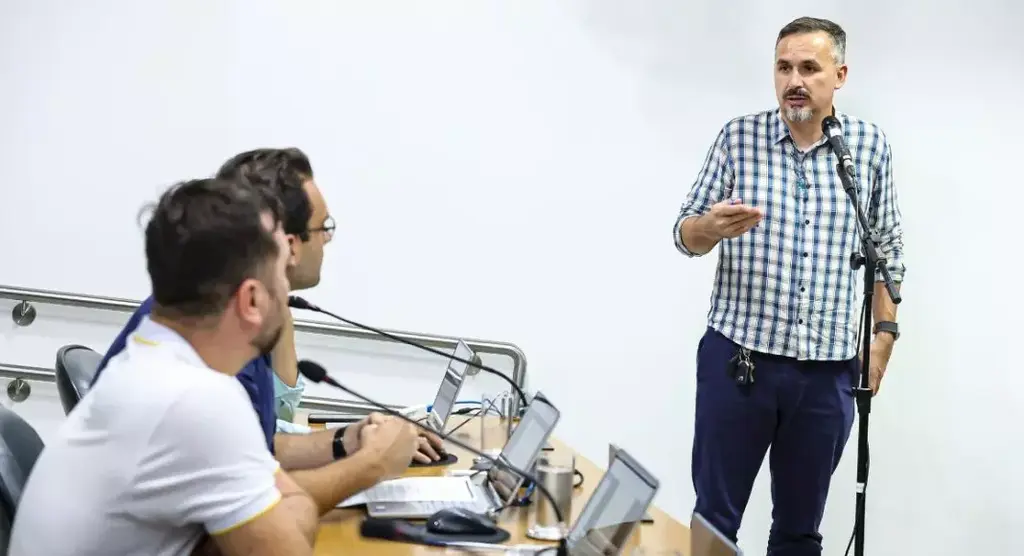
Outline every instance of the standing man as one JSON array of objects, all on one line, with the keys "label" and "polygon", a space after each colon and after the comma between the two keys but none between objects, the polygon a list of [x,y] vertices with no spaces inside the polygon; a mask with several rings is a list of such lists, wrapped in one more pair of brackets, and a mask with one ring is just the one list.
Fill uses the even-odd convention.
[{"label": "standing man", "polygon": [[[859,274],[850,267],[850,255],[861,250],[855,211],[835,170],[836,160],[820,127],[825,116],[833,115],[840,121],[860,178],[858,192],[894,282],[901,284],[904,274],[901,216],[892,175],[890,145],[878,126],[835,111],[832,95],[846,83],[846,34],[837,23],[803,16],[786,25],[777,36],[774,70],[778,108],[733,119],[721,129],[678,216],[674,229],[675,246],[686,256],[701,256],[720,244],[718,266],[706,331],[698,346],[695,430],[692,465],[697,511],[734,541],[757,474],[769,446],[774,509],[768,553],[776,556],[819,555],[822,549],[819,528],[831,480],[851,431],[854,412],[854,389],[858,383]],[[875,329],[871,350],[870,387],[876,394],[897,337],[896,310],[878,275],[872,310]]]}]

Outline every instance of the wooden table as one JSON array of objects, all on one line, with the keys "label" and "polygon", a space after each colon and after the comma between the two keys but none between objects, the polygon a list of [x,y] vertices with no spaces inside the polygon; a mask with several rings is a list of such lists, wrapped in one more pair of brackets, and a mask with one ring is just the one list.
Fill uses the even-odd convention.
[{"label": "wooden table", "polygon": [[[454,553],[459,551],[453,548],[433,547],[363,538],[358,530],[365,515],[365,509],[337,509],[323,517],[315,546],[315,554],[324,556],[346,554],[389,556]],[[649,510],[654,523],[638,525],[630,542],[631,547],[643,546],[645,555],[689,554],[689,529],[654,506]],[[528,538],[526,534],[531,506],[506,508],[499,516],[499,524],[511,533],[511,538],[504,544],[523,544],[554,545]],[[599,467],[580,455],[575,455],[576,468],[585,475],[584,485],[576,489],[572,504],[572,522],[576,519],[602,476],[607,462]],[[472,464],[474,455],[450,444],[445,449],[458,456],[459,462],[450,466],[419,468],[411,468],[405,476],[442,476],[453,469],[468,469]],[[486,422],[484,450],[500,449],[506,439],[505,424],[496,417],[488,417]],[[480,448],[480,419],[459,429],[453,436],[467,445]],[[570,449],[556,438],[552,438],[551,444],[556,453],[571,453]],[[449,427],[457,426],[465,418],[454,416],[449,420]],[[633,550],[628,549],[623,553],[627,555]]]}]

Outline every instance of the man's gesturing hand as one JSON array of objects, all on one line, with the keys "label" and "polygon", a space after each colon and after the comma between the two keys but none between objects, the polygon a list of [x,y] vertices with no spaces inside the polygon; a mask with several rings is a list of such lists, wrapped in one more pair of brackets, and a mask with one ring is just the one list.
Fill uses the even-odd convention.
[{"label": "man's gesturing hand", "polygon": [[706,229],[710,234],[718,239],[738,237],[756,226],[762,219],[764,215],[762,210],[751,206],[745,205],[737,198],[716,203],[704,216],[706,220]]}]

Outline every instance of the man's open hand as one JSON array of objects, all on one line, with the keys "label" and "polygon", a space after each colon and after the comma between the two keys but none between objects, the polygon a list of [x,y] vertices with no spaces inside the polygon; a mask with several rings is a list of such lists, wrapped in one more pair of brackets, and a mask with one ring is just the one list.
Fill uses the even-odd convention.
[{"label": "man's open hand", "polygon": [[737,237],[755,227],[762,219],[764,215],[761,209],[744,204],[738,199],[731,199],[714,204],[703,217],[707,219],[706,228],[711,235],[719,239]]}]

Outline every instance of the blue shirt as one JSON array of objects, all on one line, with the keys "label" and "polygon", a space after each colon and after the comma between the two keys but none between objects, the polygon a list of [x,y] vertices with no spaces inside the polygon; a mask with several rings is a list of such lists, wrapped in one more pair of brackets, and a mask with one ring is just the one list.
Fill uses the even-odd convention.
[{"label": "blue shirt", "polygon": [[[732,119],[721,129],[679,213],[673,232],[677,249],[693,257],[680,238],[683,220],[706,214],[714,204],[734,198],[764,211],[764,219],[744,235],[720,241],[718,265],[708,318],[709,325],[742,346],[756,351],[806,360],[846,360],[856,356],[861,280],[850,264],[850,255],[861,250],[856,209],[848,198],[835,168],[837,160],[824,137],[805,151],[799,151],[777,109]],[[874,124],[836,112],[858,173],[857,194],[894,282],[902,282],[905,273],[902,225],[896,186],[893,178],[891,148],[883,131]]]},{"label": "blue shirt", "polygon": [[[249,362],[237,376],[250,398],[267,442],[268,449],[273,453],[273,439],[276,429],[275,397],[272,366],[269,355],[259,357]],[[93,381],[93,385],[98,379],[109,360],[124,350],[127,338],[137,327],[142,319],[151,312],[154,300],[150,296],[139,307],[119,334],[100,363]]]}]

